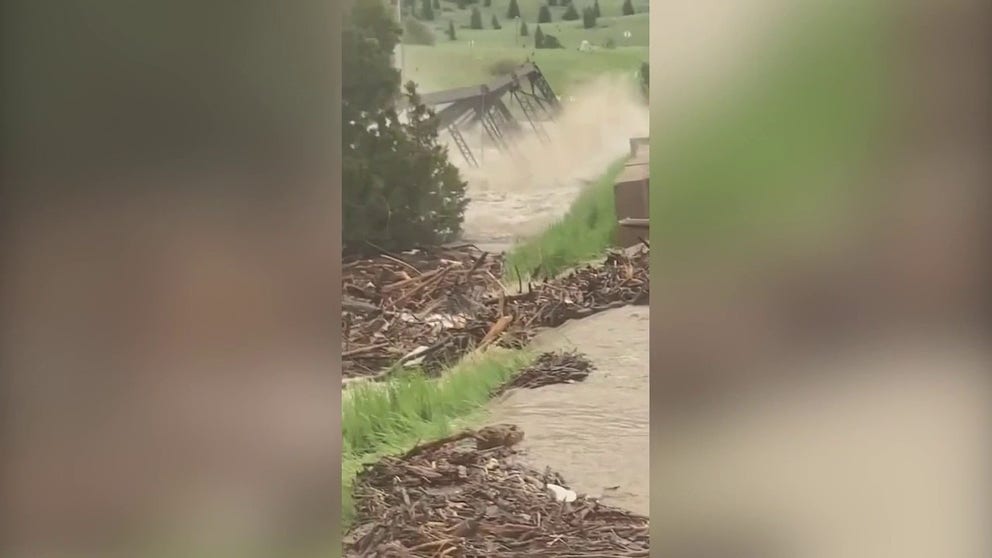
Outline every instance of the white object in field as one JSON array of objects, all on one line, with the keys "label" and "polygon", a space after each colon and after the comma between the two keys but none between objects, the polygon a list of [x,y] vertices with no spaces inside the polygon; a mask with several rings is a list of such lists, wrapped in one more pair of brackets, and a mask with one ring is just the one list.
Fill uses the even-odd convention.
[{"label": "white object in field", "polygon": [[556,501],[563,502],[574,502],[577,498],[577,494],[573,491],[555,484],[547,483],[546,487],[554,494]]},{"label": "white object in field", "polygon": [[623,32],[625,33],[623,34],[626,39],[630,39],[632,35],[632,33],[628,30]]},{"label": "white object in field", "polygon": [[591,45],[589,41],[587,40],[583,40],[580,45],[579,50],[583,52],[589,52],[591,49]]}]

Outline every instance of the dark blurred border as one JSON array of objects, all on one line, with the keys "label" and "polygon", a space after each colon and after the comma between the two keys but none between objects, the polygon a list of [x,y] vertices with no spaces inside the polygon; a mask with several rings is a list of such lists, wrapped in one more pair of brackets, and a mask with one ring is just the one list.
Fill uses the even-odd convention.
[{"label": "dark blurred border", "polygon": [[340,548],[340,160],[340,2],[57,2],[3,1],[2,282],[2,397],[3,534],[0,555],[13,558],[54,552],[59,556],[334,555]]},{"label": "dark blurred border", "polygon": [[[788,3],[751,0],[735,3],[732,26],[712,11],[713,35],[684,54],[692,60],[673,60],[656,36],[677,34],[682,3],[652,12],[652,183],[652,538],[657,556],[988,556],[990,426],[992,422],[990,321],[992,212],[992,5],[984,1]],[[706,51],[726,33],[757,26],[764,29],[712,77]],[[698,82],[662,80],[666,62],[696,66]]]}]

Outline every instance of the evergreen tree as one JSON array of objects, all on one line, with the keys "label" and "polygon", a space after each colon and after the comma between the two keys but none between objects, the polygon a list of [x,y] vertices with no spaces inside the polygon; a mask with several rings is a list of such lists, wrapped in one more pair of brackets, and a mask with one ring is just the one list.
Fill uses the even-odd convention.
[{"label": "evergreen tree", "polygon": [[574,21],[580,19],[580,16],[574,5],[570,3],[562,16],[562,20],[567,21]]},{"label": "evergreen tree", "polygon": [[441,9],[440,0],[433,0],[432,5],[433,9],[436,11],[440,11]]},{"label": "evergreen tree", "polygon": [[403,44],[433,46],[436,41],[436,37],[432,28],[422,21],[418,19],[410,17],[403,20],[404,32],[402,36]]},{"label": "evergreen tree", "polygon": [[500,23],[496,15],[492,13],[491,24],[492,28],[498,30],[502,28]]},{"label": "evergreen tree", "polygon": [[483,26],[481,13],[478,7],[473,7],[471,14],[470,21],[470,28],[473,29],[479,30],[483,29]]},{"label": "evergreen tree", "polygon": [[596,18],[598,18],[602,16],[598,0],[595,0],[593,6],[593,10]]},{"label": "evergreen tree", "polygon": [[435,17],[433,6],[431,0],[423,0],[422,4],[421,15],[422,19],[429,21],[433,21]]},{"label": "evergreen tree", "polygon": [[538,23],[549,23],[552,21],[550,9],[547,5],[541,5],[538,16]]},{"label": "evergreen tree", "polygon": [[408,83],[405,88],[410,110],[405,122],[401,122],[393,104],[401,93],[399,72],[392,66],[391,55],[400,38],[400,30],[386,4],[375,0],[358,0],[350,9],[342,30],[342,145],[342,192],[343,246],[346,254],[366,250],[369,242],[387,249],[406,249],[418,244],[436,244],[450,240],[458,234],[467,201],[465,194],[466,184],[447,157],[446,149],[439,142],[436,116],[419,101],[414,84]]},{"label": "evergreen tree", "polygon": [[447,30],[447,34],[450,40],[454,41],[457,37],[456,36],[456,32],[454,24],[452,20],[449,20],[449,25]]},{"label": "evergreen tree", "polygon": [[539,24],[535,31],[534,36],[534,40],[535,48],[544,48],[544,34]]},{"label": "evergreen tree", "polygon": [[460,9],[465,9],[467,6],[467,1],[465,0],[457,0],[457,7]]},{"label": "evergreen tree", "polygon": [[529,34],[529,29],[526,22],[527,21],[521,20],[520,33],[521,36],[528,36]]},{"label": "evergreen tree", "polygon": [[518,5],[517,0],[510,0],[506,18],[512,20],[520,17],[520,10]]},{"label": "evergreen tree", "polygon": [[596,27],[596,17],[594,9],[590,7],[584,8],[582,13],[583,25],[584,29],[590,29]]},{"label": "evergreen tree", "polygon": [[493,0],[483,0],[483,6],[486,7],[491,7],[492,1]]},{"label": "evergreen tree", "polygon": [[622,7],[622,14],[626,16],[633,15],[635,11],[631,0],[624,0]]},{"label": "evergreen tree", "polygon": [[548,49],[558,49],[563,48],[557,37],[549,33],[543,36],[541,48]]}]

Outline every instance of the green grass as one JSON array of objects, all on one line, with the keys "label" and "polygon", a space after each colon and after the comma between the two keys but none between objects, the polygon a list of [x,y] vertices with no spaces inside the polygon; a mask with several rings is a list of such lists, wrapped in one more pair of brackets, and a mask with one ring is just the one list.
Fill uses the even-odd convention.
[{"label": "green grass", "polygon": [[[426,92],[485,83],[494,79],[490,69],[494,64],[508,60],[522,64],[530,53],[527,49],[508,47],[469,47],[462,45],[441,45],[434,46],[404,46],[404,80],[412,80],[417,83],[421,92]],[[538,50],[532,58],[539,66],[557,95],[566,95],[598,77],[609,73],[628,73],[634,79],[641,63],[647,59],[647,48],[620,48],[586,53],[573,50]],[[450,70],[457,67],[456,73]]]},{"label": "green grass", "polygon": [[622,171],[627,159],[625,157],[613,163],[597,181],[589,186],[576,198],[566,215],[538,236],[516,245],[506,256],[506,277],[508,281],[515,282],[517,270],[523,279],[539,276],[552,276],[601,255],[612,244],[616,225],[614,190],[615,179]]},{"label": "green grass", "polygon": [[347,526],[353,518],[352,482],[364,465],[388,455],[407,451],[418,443],[446,436],[455,428],[478,419],[493,390],[507,381],[529,361],[531,355],[522,351],[490,350],[482,354],[468,357],[448,371],[439,379],[430,379],[418,373],[399,375],[385,382],[358,385],[345,391],[342,402],[342,470],[343,516]]}]

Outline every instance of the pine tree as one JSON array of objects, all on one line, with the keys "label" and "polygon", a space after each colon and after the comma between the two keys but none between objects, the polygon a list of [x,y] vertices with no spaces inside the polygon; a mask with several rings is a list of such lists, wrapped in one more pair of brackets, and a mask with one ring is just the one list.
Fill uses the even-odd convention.
[{"label": "pine tree", "polygon": [[[371,244],[388,249],[405,250],[418,244],[429,245],[447,242],[457,236],[467,202],[465,194],[466,184],[448,159],[446,149],[438,141],[438,124],[433,112],[419,102],[412,82],[401,89],[399,72],[393,67],[390,58],[400,38],[400,30],[391,11],[383,2],[356,2],[342,28],[342,93],[341,97],[342,185],[343,248],[347,254],[363,251]],[[404,89],[411,108],[404,123],[399,119],[392,105]]]},{"label": "pine tree", "polygon": [[547,5],[541,5],[538,16],[538,23],[549,23],[552,21],[550,9]]},{"label": "pine tree", "polygon": [[496,15],[492,13],[491,24],[492,28],[496,30],[498,30],[502,28],[500,23]]},{"label": "pine tree", "polygon": [[433,0],[432,5],[433,9],[437,11],[441,11],[440,0]]},{"label": "pine tree", "polygon": [[602,16],[598,0],[595,0],[593,6],[593,10],[595,14],[596,18],[598,18]]},{"label": "pine tree", "polygon": [[622,6],[622,14],[626,16],[633,15],[635,11],[631,0],[625,0]]},{"label": "pine tree", "polygon": [[473,29],[479,30],[483,29],[482,16],[480,11],[478,7],[473,7],[471,14],[470,21],[470,28]]},{"label": "pine tree", "polygon": [[450,40],[454,41],[457,38],[454,24],[452,20],[449,20],[449,25],[447,30],[447,34]]},{"label": "pine tree", "polygon": [[429,21],[433,21],[435,17],[434,11],[431,0],[423,0],[422,4],[421,15],[422,19]]},{"label": "pine tree", "polygon": [[549,33],[543,35],[541,48],[548,49],[557,49],[564,48],[559,41],[556,36]]},{"label": "pine tree", "polygon": [[520,10],[518,5],[517,0],[510,0],[507,13],[507,19],[511,20],[520,17]]},{"label": "pine tree", "polygon": [[529,34],[529,29],[527,25],[526,21],[521,20],[520,33],[521,36],[528,36]]},{"label": "pine tree", "polygon": [[567,21],[574,21],[580,19],[580,16],[573,4],[569,4],[568,7],[562,16],[562,20]]},{"label": "pine tree", "polygon": [[544,48],[544,34],[539,24],[535,31],[534,36],[534,40],[535,48]]},{"label": "pine tree", "polygon": [[595,11],[592,7],[587,7],[583,9],[582,17],[583,21],[583,27],[586,29],[596,28],[596,18]]}]

